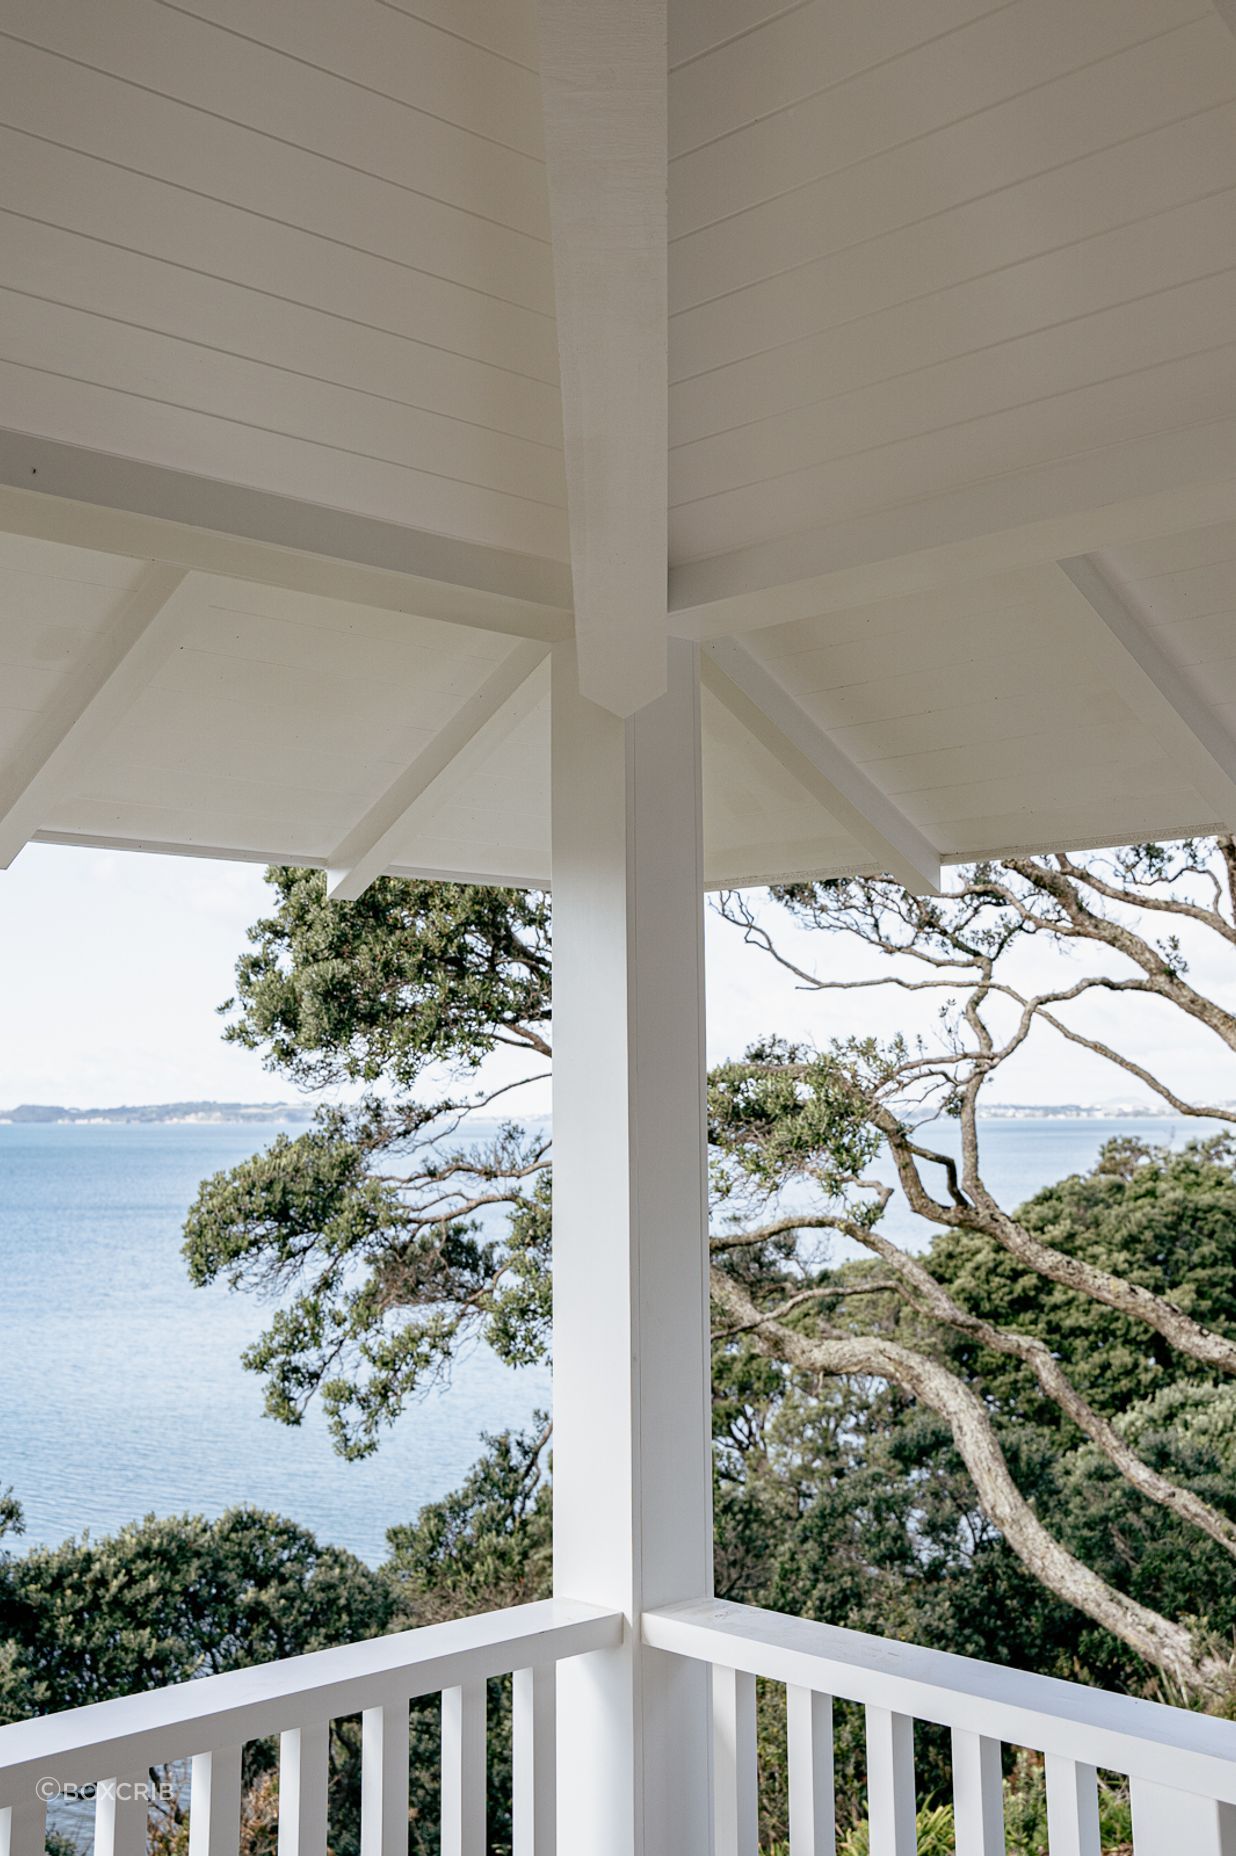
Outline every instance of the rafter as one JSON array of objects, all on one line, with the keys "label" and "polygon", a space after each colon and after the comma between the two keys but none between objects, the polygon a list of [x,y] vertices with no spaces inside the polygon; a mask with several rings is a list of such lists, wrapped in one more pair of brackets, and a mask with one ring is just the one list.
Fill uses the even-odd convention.
[{"label": "rafter", "polygon": [[1088,555],[1060,561],[1061,570],[1081,597],[1076,609],[1085,627],[1085,647],[1173,761],[1215,809],[1215,823],[1236,829],[1236,740],[1172,662],[1160,644],[1132,589],[1122,584],[1102,556]]},{"label": "rafter", "polygon": [[717,640],[705,647],[702,658],[707,684],[732,713],[866,850],[874,862],[916,893],[938,891],[941,880],[940,855],[919,829],[859,768],[740,640]]},{"label": "rafter", "polygon": [[157,563],[147,569],[95,644],[74,668],[61,692],[37,723],[13,763],[0,774],[0,868],[7,868],[27,841],[42,827],[79,758],[105,739],[176,646],[188,575],[179,568]]},{"label": "rafter", "polygon": [[542,88],[564,425],[566,476],[580,682],[582,694],[620,715],[630,714],[666,689],[668,342],[667,194],[668,68],[666,0],[538,0]]},{"label": "rafter", "polygon": [[459,540],[323,506],[0,428],[0,530],[116,554],[169,561],[181,567],[506,634],[552,641],[571,635],[571,575],[567,564]]},{"label": "rafter", "polygon": [[386,870],[418,811],[441,802],[443,782],[454,774],[476,738],[499,718],[512,722],[511,705],[547,656],[546,646],[528,641],[513,648],[340,843],[328,860],[328,895],[335,901],[352,901],[360,897],[372,881]]},{"label": "rafter", "polygon": [[791,534],[699,560],[676,562],[669,573],[669,628],[672,634],[702,641],[734,635],[927,591],[1138,541],[1146,537],[1236,520],[1236,419],[1224,419],[1163,438],[1131,440],[1057,467],[1010,476],[890,509],[875,509],[813,531]]}]

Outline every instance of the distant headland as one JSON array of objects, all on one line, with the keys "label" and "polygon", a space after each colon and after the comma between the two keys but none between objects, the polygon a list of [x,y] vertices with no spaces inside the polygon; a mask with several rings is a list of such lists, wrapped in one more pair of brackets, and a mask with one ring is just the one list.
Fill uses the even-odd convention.
[{"label": "distant headland", "polygon": [[21,1124],[69,1124],[92,1123],[131,1124],[187,1124],[308,1122],[312,1116],[312,1106],[302,1102],[252,1103],[201,1100],[153,1104],[125,1105],[94,1108],[84,1108],[53,1104],[25,1103],[0,1113],[0,1123]]}]

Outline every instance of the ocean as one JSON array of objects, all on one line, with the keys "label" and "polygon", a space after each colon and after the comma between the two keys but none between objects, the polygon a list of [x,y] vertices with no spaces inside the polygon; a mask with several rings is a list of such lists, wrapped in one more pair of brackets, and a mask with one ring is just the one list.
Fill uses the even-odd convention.
[{"label": "ocean", "polygon": [[[376,1564],[384,1552],[385,1529],[457,1486],[480,1451],[482,1434],[525,1425],[551,1402],[548,1369],[510,1371],[478,1344],[459,1361],[450,1381],[407,1410],[371,1459],[351,1464],[335,1455],[319,1411],[292,1429],[263,1416],[261,1381],[241,1368],[238,1355],[263,1327],[265,1309],[248,1296],[190,1286],[180,1257],[181,1223],[200,1179],[253,1153],[278,1130],[250,1125],[8,1125],[0,1125],[0,1489],[10,1483],[24,1510],[27,1534],[14,1544],[51,1544],[88,1529],[96,1538],[143,1514],[203,1513],[212,1516],[241,1501],[279,1512]],[[984,1124],[985,1172],[1005,1203],[1018,1203],[1046,1183],[1091,1165],[1103,1141],[1118,1133],[1176,1143],[1209,1130],[1204,1123],[1096,1119],[992,1120]],[[887,1228],[902,1239],[917,1236],[915,1220],[903,1212]]]}]

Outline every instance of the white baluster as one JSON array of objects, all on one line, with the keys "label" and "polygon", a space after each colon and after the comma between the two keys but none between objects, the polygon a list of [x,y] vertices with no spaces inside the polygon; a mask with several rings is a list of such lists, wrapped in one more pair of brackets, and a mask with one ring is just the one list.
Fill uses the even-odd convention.
[{"label": "white baluster", "polygon": [[409,1748],[408,1704],[404,1702],[366,1709],[362,1717],[362,1779],[361,1856],[406,1856],[408,1840]]},{"label": "white baluster", "polygon": [[956,1856],[1005,1856],[1003,1786],[1000,1741],[971,1732],[954,1728],[952,1735],[952,1757],[956,1850]]},{"label": "white baluster", "polygon": [[513,1720],[513,1856],[556,1856],[556,1666],[514,1671],[512,1688]]},{"label": "white baluster", "polygon": [[326,1723],[303,1728],[287,1730],[280,1735],[278,1856],[327,1856],[327,1800],[329,1749],[329,1728]]},{"label": "white baluster", "polygon": [[1095,1767],[1049,1753],[1045,1759],[1049,1844],[1050,1856],[1102,1856],[1098,1812],[1097,1777]]},{"label": "white baluster", "polygon": [[866,1715],[868,1815],[871,1856],[916,1856],[916,1811],[913,1724],[912,1717],[868,1705]]},{"label": "white baluster", "polygon": [[1131,1787],[1134,1850],[1138,1856],[1192,1856],[1236,1856],[1236,1807],[1134,1778]]},{"label": "white baluster", "polygon": [[715,1856],[756,1856],[758,1841],[758,1789],[756,1747],[756,1683],[753,1675],[715,1665],[712,1672],[715,1790]]},{"label": "white baluster", "polygon": [[33,1797],[28,1801],[0,1809],[0,1856],[44,1856],[46,1828],[46,1806],[43,1800]]},{"label": "white baluster", "polygon": [[441,1856],[486,1856],[486,1683],[478,1680],[442,1692],[441,1850]]},{"label": "white baluster", "polygon": [[143,1856],[146,1850],[150,1783],[145,1775],[135,1779],[110,1779],[99,1783],[95,1799],[95,1856]]},{"label": "white baluster", "polygon": [[793,1685],[787,1685],[787,1726],[790,1856],[835,1856],[835,1798],[832,1697]]},{"label": "white baluster", "polygon": [[189,1856],[235,1856],[239,1846],[241,1788],[241,1747],[231,1747],[193,1756],[191,1767],[189,1826]]}]

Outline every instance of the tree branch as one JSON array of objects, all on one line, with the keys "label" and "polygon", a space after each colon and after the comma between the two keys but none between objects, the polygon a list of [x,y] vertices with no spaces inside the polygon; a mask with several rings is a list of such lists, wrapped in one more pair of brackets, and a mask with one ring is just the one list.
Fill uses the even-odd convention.
[{"label": "tree branch", "polygon": [[863,1375],[885,1379],[937,1413],[948,1425],[956,1447],[969,1472],[985,1512],[1035,1578],[1135,1650],[1187,1695],[1201,1696],[1221,1684],[1224,1672],[1216,1663],[1199,1661],[1188,1630],[1119,1592],[1066,1550],[1048,1531],[1015,1484],[987,1411],[974,1393],[947,1368],[912,1349],[882,1338],[838,1334],[811,1338],[762,1313],[747,1290],[714,1266],[711,1272],[712,1294],[731,1320],[743,1323],[766,1354],[800,1370],[834,1376]]}]

